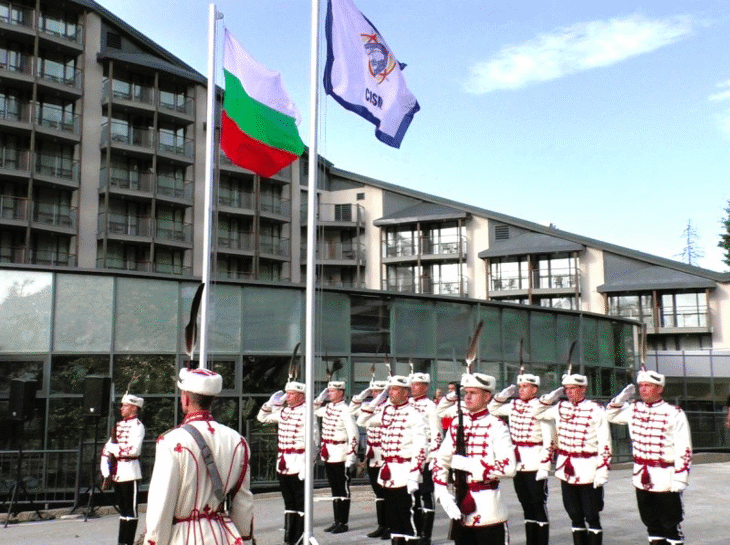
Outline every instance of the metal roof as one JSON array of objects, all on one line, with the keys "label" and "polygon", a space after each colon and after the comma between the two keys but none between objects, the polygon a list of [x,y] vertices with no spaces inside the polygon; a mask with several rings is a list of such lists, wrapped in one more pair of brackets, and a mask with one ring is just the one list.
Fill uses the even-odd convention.
[{"label": "metal roof", "polygon": [[626,292],[635,291],[660,290],[705,289],[715,287],[715,282],[706,278],[659,266],[649,266],[639,270],[631,272],[617,278],[610,282],[597,287],[598,293]]},{"label": "metal roof", "polygon": [[479,253],[478,256],[483,259],[489,257],[501,257],[531,254],[552,254],[557,253],[581,251],[585,249],[585,245],[545,234],[529,232],[503,241],[502,240],[494,242],[490,248]]},{"label": "metal roof", "polygon": [[462,219],[469,217],[465,211],[455,209],[441,204],[422,202],[376,220],[372,223],[376,226],[380,226],[430,221],[440,221]]}]

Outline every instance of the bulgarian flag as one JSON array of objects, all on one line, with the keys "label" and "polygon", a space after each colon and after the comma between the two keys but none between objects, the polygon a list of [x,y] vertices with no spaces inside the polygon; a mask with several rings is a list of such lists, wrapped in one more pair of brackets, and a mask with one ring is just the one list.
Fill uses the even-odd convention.
[{"label": "bulgarian flag", "polygon": [[234,164],[253,171],[261,176],[270,177],[297,159],[304,152],[304,145],[298,133],[297,126],[300,120],[299,112],[285,90],[279,73],[270,70],[257,62],[226,29],[225,33],[224,54],[225,93],[221,125],[221,147]]}]

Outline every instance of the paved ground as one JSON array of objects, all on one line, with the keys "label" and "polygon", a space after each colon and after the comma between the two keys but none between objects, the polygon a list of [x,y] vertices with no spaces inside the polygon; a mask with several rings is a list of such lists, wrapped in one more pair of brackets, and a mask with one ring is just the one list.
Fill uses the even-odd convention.
[{"label": "paved ground", "polygon": [[[690,486],[684,494],[685,520],[683,526],[687,544],[708,545],[727,545],[730,541],[730,514],[725,496],[730,479],[730,462],[696,464],[692,467]],[[12,523],[6,528],[0,527],[0,545],[115,545],[118,519],[112,514],[89,518],[85,523],[77,514],[48,521]],[[605,494],[605,507],[602,518],[605,545],[634,545],[647,543],[645,532],[636,511],[634,490],[630,483],[630,469],[613,470]],[[381,540],[368,539],[365,535],[375,527],[374,498],[368,487],[354,487],[350,532],[333,536],[320,530],[331,521],[331,505],[323,491],[315,491],[314,534],[320,545],[341,545],[351,543],[389,543]],[[277,493],[265,493],[255,497],[255,525],[258,545],[275,545],[283,542],[283,503]],[[568,519],[561,504],[559,484],[551,476],[549,501],[552,545],[568,545],[572,543]],[[524,543],[524,533],[519,505],[510,482],[505,482],[502,488],[511,516],[510,522],[511,544]],[[448,520],[439,505],[434,531],[433,545],[453,543],[446,539]],[[145,525],[142,517],[139,532]]]}]

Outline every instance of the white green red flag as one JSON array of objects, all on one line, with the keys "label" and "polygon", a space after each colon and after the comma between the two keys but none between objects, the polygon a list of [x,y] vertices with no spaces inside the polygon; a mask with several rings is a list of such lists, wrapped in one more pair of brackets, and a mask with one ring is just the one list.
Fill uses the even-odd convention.
[{"label": "white green red flag", "polygon": [[297,159],[305,150],[297,129],[300,118],[296,105],[290,99],[284,87],[279,73],[270,70],[257,62],[229,32],[225,29],[224,56],[225,93],[221,123],[221,148],[233,163],[265,177],[270,177]]}]

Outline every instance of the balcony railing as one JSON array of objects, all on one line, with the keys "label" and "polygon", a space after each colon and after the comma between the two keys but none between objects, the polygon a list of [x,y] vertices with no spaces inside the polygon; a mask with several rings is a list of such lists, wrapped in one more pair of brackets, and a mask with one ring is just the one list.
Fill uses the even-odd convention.
[{"label": "balcony railing", "polygon": [[622,317],[636,320],[645,324],[650,328],[654,328],[654,320],[651,313],[641,312],[639,308],[633,307],[626,308],[621,308],[618,312],[614,309],[609,309],[609,314]]},{"label": "balcony railing", "polygon": [[78,215],[78,211],[76,207],[62,208],[46,205],[39,203],[33,203],[33,215],[32,220],[41,224],[57,226],[57,227],[76,228]]},{"label": "balcony railing", "polygon": [[39,175],[77,182],[79,181],[79,161],[70,159],[66,156],[55,154],[48,154],[36,152],[35,159],[34,172]]},{"label": "balcony railing", "polygon": [[[30,123],[30,112],[31,110],[29,102],[17,102],[13,103],[6,103],[0,110],[0,120],[13,122]],[[10,105],[13,104],[15,108]]]},{"label": "balcony railing", "polygon": [[194,108],[194,99],[190,97],[185,97],[182,101],[178,100],[170,100],[165,97],[165,93],[160,92],[158,102],[160,110],[164,110],[187,115],[192,115]]},{"label": "balcony railing", "polygon": [[31,250],[29,253],[29,263],[34,264],[52,266],[67,266],[72,267],[76,265],[76,258],[75,254],[52,251],[40,250]]},{"label": "balcony railing", "polygon": [[9,146],[7,147],[0,147],[0,169],[14,171],[29,172],[30,168],[30,151]]},{"label": "balcony railing", "polygon": [[79,135],[81,130],[81,116],[78,114],[71,114],[63,112],[59,112],[60,116],[42,116],[37,110],[35,122],[42,127],[69,133],[76,135]]},{"label": "balcony railing", "polygon": [[[326,242],[322,242],[317,245],[316,255],[316,259],[321,260],[355,260],[359,259],[363,263],[365,260],[366,254],[364,244],[360,243]],[[301,259],[307,259],[307,249],[304,245],[301,249]]]},{"label": "balcony railing", "polygon": [[250,210],[254,208],[254,194],[247,192],[240,191],[238,192],[219,192],[219,205],[228,207],[245,209]]},{"label": "balcony railing", "polygon": [[686,306],[680,306],[671,311],[667,312],[666,310],[662,311],[661,320],[661,327],[668,328],[705,328],[708,324],[708,312],[706,307]]},{"label": "balcony railing", "polygon": [[225,249],[245,251],[254,251],[254,236],[252,232],[238,231],[240,232],[230,232],[223,235],[219,235],[218,240],[218,249]]},{"label": "balcony railing", "polygon": [[260,207],[261,211],[287,216],[290,214],[291,206],[290,200],[262,194],[260,200]]},{"label": "balcony railing", "polygon": [[260,249],[262,253],[284,257],[289,257],[289,239],[283,238],[276,238],[265,236],[261,236],[260,241]]},{"label": "balcony railing", "polygon": [[45,63],[43,69],[39,69],[37,75],[41,79],[50,82],[74,88],[80,90],[81,88],[82,74],[82,70],[78,68],[74,68],[63,66],[59,68],[51,67],[45,67]]},{"label": "balcony railing", "polygon": [[0,218],[4,219],[19,220],[23,220],[27,219],[28,209],[28,199],[26,198],[3,195],[0,195]]},{"label": "balcony railing", "polygon": [[146,128],[130,126],[123,122],[111,121],[103,124],[101,130],[101,145],[105,146],[110,143],[110,137],[112,144],[119,144],[135,146],[147,148],[151,152],[154,147],[155,138],[154,131],[150,128]]},{"label": "balcony railing", "polygon": [[80,43],[82,36],[82,27],[78,22],[74,21],[71,22],[60,19],[53,18],[42,12],[37,18],[35,10],[15,3],[0,2],[0,22],[7,24],[24,27],[28,29],[34,29],[37,27],[40,32],[56,37],[62,38],[73,42]]},{"label": "balcony railing", "polygon": [[160,220],[158,219],[156,224],[155,237],[158,240],[189,243],[192,241],[192,224],[188,223],[183,224],[166,220]]},{"label": "balcony railing", "polygon": [[104,190],[107,189],[107,177],[109,187],[122,190],[127,190],[151,193],[152,189],[152,181],[153,177],[152,173],[135,171],[125,171],[121,169],[110,169],[109,177],[107,174],[107,168],[103,166],[100,170],[100,188]]},{"label": "balcony railing", "polygon": [[1,2],[0,6],[5,9],[0,9],[0,22],[7,24],[24,27],[30,29],[34,29],[35,19],[35,10],[13,3],[12,5],[6,2]]},{"label": "balcony railing", "polygon": [[33,76],[33,61],[31,56],[13,51],[8,51],[7,56],[0,58],[0,70],[3,70],[28,76]]},{"label": "balcony railing", "polygon": [[[154,103],[154,88],[135,84],[130,84],[120,81],[121,85],[111,86],[112,98],[152,106]],[[105,78],[102,84],[102,101],[108,100],[111,83],[109,79]],[[121,88],[125,85],[129,86],[126,88]]]},{"label": "balcony railing", "polygon": [[105,228],[105,215],[103,212],[98,215],[98,233],[103,234],[129,236],[151,237],[153,233],[152,220],[149,216],[130,216],[122,214],[112,213],[108,214],[108,227]]},{"label": "balcony railing", "polygon": [[540,289],[552,289],[575,288],[577,277],[575,273],[575,269],[567,268],[552,268],[550,272],[538,270],[533,270],[533,288]]},{"label": "balcony railing", "polygon": [[192,200],[193,198],[194,183],[189,180],[181,180],[176,177],[164,175],[157,175],[157,191],[158,195],[162,195],[179,199]]},{"label": "balcony railing", "polygon": [[[365,217],[364,207],[358,204],[347,203],[343,204],[321,203],[317,203],[317,221],[321,223],[334,222],[343,222],[356,224],[357,226],[364,227]],[[308,210],[307,203],[303,202],[300,209],[300,220],[303,225],[307,223]]]},{"label": "balcony railing", "polygon": [[172,137],[166,134],[158,134],[158,152],[172,154],[182,156],[190,159],[194,159],[194,140],[191,138],[180,137],[176,136]]},{"label": "balcony railing", "polygon": [[415,280],[399,279],[384,279],[382,288],[386,291],[392,291],[404,293],[414,293],[440,295],[446,295],[467,296],[468,292],[467,279],[465,278],[449,281],[450,280],[435,281],[427,277]]},{"label": "balcony railing", "polygon": [[465,255],[467,250],[466,237],[462,235],[455,235],[451,236],[442,236],[435,239],[427,236],[421,238],[421,242],[422,254],[429,255]]}]

